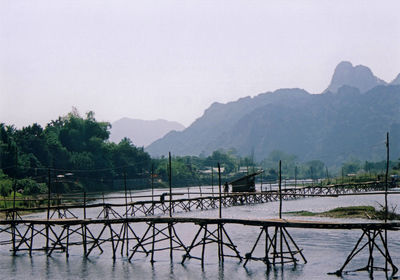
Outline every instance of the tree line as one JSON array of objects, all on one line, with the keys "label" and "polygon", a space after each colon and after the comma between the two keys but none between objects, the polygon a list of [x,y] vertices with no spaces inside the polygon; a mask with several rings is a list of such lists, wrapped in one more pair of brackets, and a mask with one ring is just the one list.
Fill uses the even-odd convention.
[{"label": "tree line", "polygon": [[[49,183],[53,192],[58,192],[120,190],[127,184],[132,188],[149,187],[151,180],[157,187],[166,186],[169,178],[168,158],[164,157],[152,159],[143,147],[136,147],[130,139],[124,138],[118,143],[109,142],[111,124],[107,122],[100,122],[95,119],[94,113],[90,111],[83,118],[76,109],[68,114],[53,121],[43,127],[36,123],[21,129],[0,123],[0,194],[4,196],[9,195],[14,188],[26,194],[46,193]],[[240,156],[234,149],[228,150],[221,149],[213,152],[208,156],[173,156],[171,166],[173,182],[173,186],[218,185],[218,175],[217,164],[220,163],[222,180],[229,181],[250,172],[263,169],[263,180],[268,181],[276,180],[278,176],[278,162],[282,160],[282,172],[283,178],[324,178],[340,174],[340,170],[336,169],[334,174],[330,174],[326,165],[318,159],[302,163],[296,156],[277,150],[271,152],[268,157],[260,162],[254,162],[254,156]],[[343,164],[341,170],[342,174],[356,173],[362,171],[371,174],[381,173],[385,166],[385,161],[379,162],[367,162],[363,163],[357,160],[352,160]],[[395,169],[400,169],[400,163],[391,161],[391,166]]]},{"label": "tree line", "polygon": [[123,139],[117,144],[108,141],[110,125],[109,123],[96,121],[93,112],[88,112],[85,117],[81,117],[77,111],[73,111],[67,115],[49,123],[44,128],[36,123],[18,130],[13,126],[0,125],[0,166],[1,170],[0,177],[4,181],[2,185],[2,193],[10,191],[11,178],[17,179],[17,189],[21,189],[28,193],[34,193],[41,192],[50,179],[54,186],[54,191],[63,192],[82,190],[92,191],[108,189],[113,180],[117,180],[127,176],[131,178],[142,178],[151,166],[151,158],[142,147],[137,147],[127,138]]}]

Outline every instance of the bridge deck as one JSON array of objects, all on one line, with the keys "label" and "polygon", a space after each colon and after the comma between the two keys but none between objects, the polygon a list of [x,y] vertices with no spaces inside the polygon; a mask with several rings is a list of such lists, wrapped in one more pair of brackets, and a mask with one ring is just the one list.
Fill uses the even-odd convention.
[{"label": "bridge deck", "polygon": [[0,225],[21,224],[32,224],[43,225],[47,224],[65,226],[69,226],[85,224],[112,224],[135,223],[143,222],[160,223],[183,223],[206,224],[237,224],[253,226],[270,227],[280,226],[284,227],[297,228],[320,229],[377,229],[400,230],[400,222],[390,222],[386,223],[382,222],[363,222],[359,223],[349,222],[341,222],[317,221],[303,220],[281,219],[246,219],[220,218],[203,218],[181,217],[135,217],[133,218],[107,219],[77,219],[71,218],[65,219],[28,219],[9,221],[11,220],[1,220]]}]

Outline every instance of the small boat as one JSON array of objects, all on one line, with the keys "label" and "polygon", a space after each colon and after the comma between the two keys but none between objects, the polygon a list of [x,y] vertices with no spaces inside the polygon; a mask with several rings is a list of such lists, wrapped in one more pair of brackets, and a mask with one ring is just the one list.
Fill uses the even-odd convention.
[{"label": "small boat", "polygon": [[263,172],[264,171],[260,170],[259,171],[246,175],[230,182],[228,183],[233,186],[232,187],[232,192],[255,192],[255,177]]}]

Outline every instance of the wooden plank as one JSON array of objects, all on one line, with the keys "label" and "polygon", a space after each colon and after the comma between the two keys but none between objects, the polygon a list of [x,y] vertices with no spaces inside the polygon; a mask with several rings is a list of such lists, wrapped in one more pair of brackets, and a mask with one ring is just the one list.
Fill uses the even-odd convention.
[{"label": "wooden plank", "polygon": [[320,221],[297,220],[287,219],[251,219],[211,218],[169,217],[134,217],[132,218],[104,219],[27,219],[10,221],[4,220],[0,221],[0,225],[23,224],[52,225],[64,225],[115,224],[147,222],[158,223],[183,223],[206,224],[238,224],[252,226],[278,226],[296,228],[323,229],[361,229],[370,228],[394,230],[400,230],[400,222],[385,223],[379,222],[357,223],[343,223]]}]

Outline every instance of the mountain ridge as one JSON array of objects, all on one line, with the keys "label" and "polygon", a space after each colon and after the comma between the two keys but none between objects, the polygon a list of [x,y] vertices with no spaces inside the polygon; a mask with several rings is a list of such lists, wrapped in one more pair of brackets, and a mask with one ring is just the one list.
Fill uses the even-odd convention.
[{"label": "mountain ridge", "polygon": [[185,128],[182,124],[174,121],[170,121],[162,119],[152,120],[148,120],[136,119],[124,117],[116,121],[111,124],[110,137],[110,141],[114,142],[118,142],[125,137],[130,138],[136,146],[146,146],[165,135],[169,132],[173,130],[181,131]]},{"label": "mountain ridge", "polygon": [[[351,156],[365,160],[380,159],[384,153],[384,145],[378,146],[386,132],[390,131],[394,138],[392,152],[394,156],[400,156],[400,124],[400,85],[386,83],[375,76],[362,65],[362,71],[375,81],[376,86],[365,91],[370,85],[360,85],[356,82],[347,84],[336,83],[337,90],[325,90],[322,94],[312,94],[302,89],[297,88],[289,89],[279,89],[273,92],[265,92],[253,97],[245,97],[225,104],[219,103],[213,103],[191,126],[180,132],[171,132],[149,145],[146,149],[152,156],[166,155],[170,151],[176,155],[207,155],[217,149],[235,149],[240,155],[249,155],[253,152],[256,159],[261,160],[274,150],[281,150],[295,154],[302,160],[320,159],[332,165],[338,164]],[[345,63],[345,67],[357,68]]]}]

